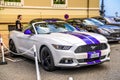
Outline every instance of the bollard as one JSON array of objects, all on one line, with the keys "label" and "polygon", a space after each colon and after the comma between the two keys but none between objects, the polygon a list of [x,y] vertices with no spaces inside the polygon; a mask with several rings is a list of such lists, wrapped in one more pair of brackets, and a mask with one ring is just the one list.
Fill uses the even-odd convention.
[{"label": "bollard", "polygon": [[2,42],[2,38],[0,34],[0,43],[2,55],[2,62],[1,60],[0,65],[3,65],[8,63],[5,61],[4,50],[3,43]]},{"label": "bollard", "polygon": [[36,69],[36,73],[37,77],[36,75],[37,79],[37,80],[41,80],[39,68],[39,67],[38,63],[39,65],[38,61],[37,56],[36,46],[34,45],[33,47],[35,60]]}]

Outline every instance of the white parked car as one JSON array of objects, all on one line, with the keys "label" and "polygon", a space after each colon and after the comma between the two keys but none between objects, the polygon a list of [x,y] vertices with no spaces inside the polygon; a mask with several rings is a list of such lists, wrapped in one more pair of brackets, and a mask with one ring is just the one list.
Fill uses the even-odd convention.
[{"label": "white parked car", "polygon": [[[38,19],[34,20],[33,20],[31,24],[22,32],[16,31],[12,31],[10,32],[9,45],[10,50],[19,54],[22,52],[24,52],[29,49],[34,45],[36,45],[38,54],[37,56],[39,61],[40,61],[43,68],[48,71],[52,71],[55,70],[56,67],[78,67],[90,65],[93,65],[105,62],[110,60],[110,47],[108,43],[106,38],[103,36],[95,33],[85,32],[81,32],[77,31],[74,27],[67,23],[63,21],[48,20],[44,20],[42,21]],[[34,54],[33,51],[28,51],[30,52],[25,55],[33,58],[34,58]]]}]

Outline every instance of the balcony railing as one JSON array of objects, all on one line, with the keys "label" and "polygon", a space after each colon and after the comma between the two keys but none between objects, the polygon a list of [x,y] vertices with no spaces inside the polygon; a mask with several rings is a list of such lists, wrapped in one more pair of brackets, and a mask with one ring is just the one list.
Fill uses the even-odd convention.
[{"label": "balcony railing", "polygon": [[4,5],[4,0],[0,0],[0,5]]},{"label": "balcony railing", "polygon": [[53,4],[53,6],[51,7],[56,8],[66,8],[68,6],[65,4]]},{"label": "balcony railing", "polygon": [[2,0],[0,0],[0,5],[3,6],[23,6],[23,3],[21,2],[9,2]]}]

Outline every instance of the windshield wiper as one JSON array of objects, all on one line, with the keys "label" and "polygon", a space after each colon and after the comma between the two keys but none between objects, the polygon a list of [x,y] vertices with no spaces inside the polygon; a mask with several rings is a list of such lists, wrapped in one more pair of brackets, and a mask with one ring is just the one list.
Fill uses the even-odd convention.
[{"label": "windshield wiper", "polygon": [[37,33],[40,34],[51,34],[51,32],[47,32],[49,33]]}]

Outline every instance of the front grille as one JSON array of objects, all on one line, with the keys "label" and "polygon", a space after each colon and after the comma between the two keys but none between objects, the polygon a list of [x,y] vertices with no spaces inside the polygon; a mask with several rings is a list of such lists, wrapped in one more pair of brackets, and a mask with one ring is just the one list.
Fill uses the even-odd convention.
[{"label": "front grille", "polygon": [[100,60],[105,59],[106,56],[102,56],[100,57],[87,59],[79,59],[77,60],[79,63],[90,62],[97,60]]},{"label": "front grille", "polygon": [[73,52],[78,53],[80,53],[93,51],[99,50],[103,50],[107,49],[107,44],[103,43],[99,44],[95,44],[87,45],[80,46]]},{"label": "front grille", "polygon": [[113,37],[120,37],[120,33],[111,33],[110,36]]}]

